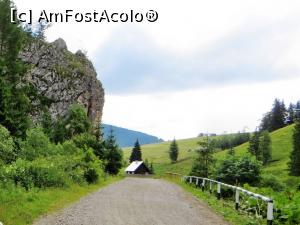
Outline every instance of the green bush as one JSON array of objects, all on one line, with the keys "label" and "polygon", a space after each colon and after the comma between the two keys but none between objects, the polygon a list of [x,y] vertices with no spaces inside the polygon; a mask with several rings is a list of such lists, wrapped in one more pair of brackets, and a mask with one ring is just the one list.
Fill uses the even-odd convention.
[{"label": "green bush", "polygon": [[234,156],[230,156],[230,157],[222,161],[220,165],[217,169],[217,177],[221,179],[223,182],[231,184],[246,184],[244,183],[253,184],[251,185],[256,184],[260,181],[261,167],[261,163],[258,161],[248,156],[243,156],[245,157],[239,158]]},{"label": "green bush", "polygon": [[89,169],[88,167],[84,173],[85,180],[90,184],[92,183],[96,183],[98,181],[99,177],[99,176],[98,172],[96,168],[89,167]]},{"label": "green bush", "polygon": [[85,168],[84,175],[86,182],[91,183],[95,183],[98,181],[100,172],[101,163],[94,154],[92,149],[87,149],[84,153],[83,159]]},{"label": "green bush", "polygon": [[40,127],[36,127],[38,128],[33,128],[26,131],[26,137],[25,141],[21,142],[22,155],[22,159],[23,158],[27,160],[33,160],[41,156],[47,156],[53,154],[53,149],[54,149],[50,142],[49,138],[44,133],[42,128]]},{"label": "green bush", "polygon": [[67,179],[66,175],[63,170],[60,169],[58,165],[52,162],[48,159],[44,158],[45,159],[39,159],[32,161],[27,161],[19,159],[13,164],[8,169],[7,175],[13,180],[16,185],[21,185],[27,190],[33,187],[43,188],[48,187],[61,187],[66,185]]},{"label": "green bush", "polygon": [[265,187],[269,187],[273,189],[274,191],[278,191],[279,192],[284,190],[285,188],[284,184],[276,177],[272,175],[263,175],[260,183],[260,186]]},{"label": "green bush", "polygon": [[72,104],[69,109],[67,118],[64,121],[64,125],[66,129],[66,136],[67,138],[71,138],[76,135],[90,131],[92,127],[91,122],[87,115],[87,113],[84,107],[78,104]]},{"label": "green bush", "polygon": [[16,158],[17,156],[14,147],[14,143],[12,137],[11,137],[9,132],[6,128],[1,125],[0,126],[0,161],[2,161],[7,164],[13,162]]},{"label": "green bush", "polygon": [[72,140],[78,148],[84,149],[87,148],[92,148],[94,153],[98,158],[102,160],[104,157],[105,151],[104,144],[97,140],[95,136],[89,133],[85,132],[85,133],[80,134],[73,137]]}]

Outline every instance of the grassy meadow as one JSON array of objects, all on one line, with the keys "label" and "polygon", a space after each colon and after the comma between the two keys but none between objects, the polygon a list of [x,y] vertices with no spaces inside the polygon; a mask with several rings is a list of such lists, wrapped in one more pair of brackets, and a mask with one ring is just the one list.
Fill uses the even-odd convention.
[{"label": "grassy meadow", "polygon": [[[184,174],[188,174],[191,168],[196,155],[196,150],[198,147],[198,143],[203,137],[193,138],[189,139],[177,140],[179,151],[178,162],[171,164],[168,153],[170,142],[164,142],[162,143],[145,145],[141,146],[143,160],[148,159],[149,162],[153,162],[154,168],[157,175],[162,175],[166,172],[172,172]],[[296,178],[288,176],[288,168],[289,156],[292,149],[292,136],[294,128],[294,125],[290,125],[271,133],[272,145],[272,161],[267,166],[263,167],[263,173],[271,174],[279,178],[284,181],[295,180],[299,180]],[[236,154],[237,156],[241,156],[247,154],[248,142],[235,148]],[[214,155],[217,162],[225,158],[227,154],[227,150],[223,151],[217,151]],[[126,160],[129,158],[132,148],[124,148],[124,155]]]}]

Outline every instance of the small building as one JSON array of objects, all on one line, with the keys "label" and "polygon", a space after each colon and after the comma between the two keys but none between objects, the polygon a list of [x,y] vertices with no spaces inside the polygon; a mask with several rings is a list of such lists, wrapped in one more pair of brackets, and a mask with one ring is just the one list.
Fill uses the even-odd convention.
[{"label": "small building", "polygon": [[125,170],[126,174],[150,174],[150,172],[149,168],[145,165],[143,161],[133,161]]}]

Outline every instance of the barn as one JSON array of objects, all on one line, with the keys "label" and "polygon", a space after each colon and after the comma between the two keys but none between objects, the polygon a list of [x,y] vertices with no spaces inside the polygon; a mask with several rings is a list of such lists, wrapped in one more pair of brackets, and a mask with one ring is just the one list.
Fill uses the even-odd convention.
[{"label": "barn", "polygon": [[150,172],[149,168],[145,165],[143,161],[133,161],[125,170],[126,173],[129,174],[150,174]]}]

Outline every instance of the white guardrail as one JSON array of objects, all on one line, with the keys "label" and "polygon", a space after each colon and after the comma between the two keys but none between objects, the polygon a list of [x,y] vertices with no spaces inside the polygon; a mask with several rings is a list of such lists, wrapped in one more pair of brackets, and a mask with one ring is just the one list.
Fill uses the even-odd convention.
[{"label": "white guardrail", "polygon": [[272,225],[274,217],[273,214],[273,208],[274,204],[272,199],[262,195],[254,193],[240,187],[235,186],[220,182],[220,181],[213,180],[211,179],[193,176],[182,176],[182,181],[186,181],[190,183],[191,185],[194,181],[197,187],[201,186],[203,191],[204,191],[206,182],[209,182],[209,186],[210,192],[211,194],[213,189],[212,185],[217,183],[217,198],[221,200],[221,190],[222,186],[235,190],[235,202],[236,210],[240,209],[239,208],[240,202],[240,193],[244,193],[245,194],[261,200],[267,203],[267,225]]}]

